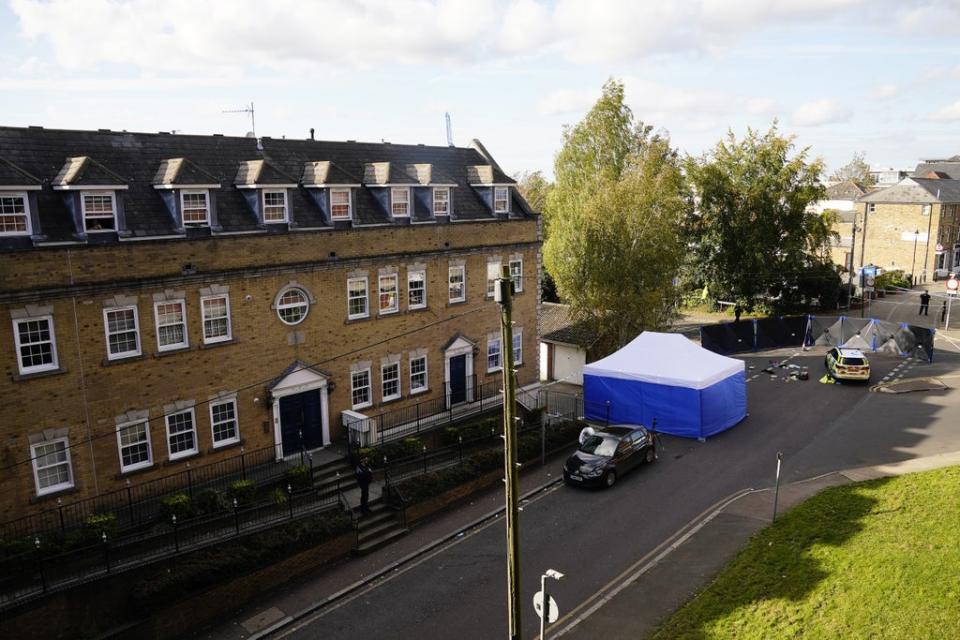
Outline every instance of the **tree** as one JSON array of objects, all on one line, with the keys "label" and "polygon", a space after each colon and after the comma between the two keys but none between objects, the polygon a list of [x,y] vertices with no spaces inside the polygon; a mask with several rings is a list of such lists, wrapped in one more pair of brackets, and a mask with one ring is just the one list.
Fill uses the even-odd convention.
[{"label": "tree", "polygon": [[688,219],[690,238],[694,246],[692,267],[714,297],[739,303],[749,309],[762,297],[779,309],[797,305],[810,289],[807,280],[825,277],[822,267],[829,259],[829,245],[835,236],[830,216],[814,216],[807,213],[808,205],[823,198],[824,190],[819,181],[823,161],[806,162],[808,148],[794,153],[793,138],[780,136],[775,122],[765,135],[749,128],[745,138],[738,140],[732,132],[712,150],[697,158],[687,158],[686,169],[698,202],[697,213]]},{"label": "tree", "polygon": [[875,179],[870,172],[870,166],[865,160],[865,154],[862,152],[855,152],[850,162],[836,170],[831,176],[831,180],[840,181],[851,180],[865,186],[871,186],[875,184]]},{"label": "tree", "polygon": [[548,181],[543,175],[541,171],[524,171],[519,173],[514,176],[520,193],[534,211],[542,214],[546,212],[547,201],[549,193],[553,189],[553,184]]},{"label": "tree", "polygon": [[635,121],[624,101],[623,85],[610,80],[604,85],[602,96],[579,124],[564,129],[564,143],[555,160],[556,183],[547,200],[551,230],[544,247],[544,262],[554,278],[560,297],[569,303],[575,318],[589,322],[599,339],[593,347],[603,354],[616,349],[645,329],[662,327],[671,316],[674,298],[673,280],[685,250],[680,238],[679,223],[690,204],[678,157],[665,134],[651,134],[652,128]]}]

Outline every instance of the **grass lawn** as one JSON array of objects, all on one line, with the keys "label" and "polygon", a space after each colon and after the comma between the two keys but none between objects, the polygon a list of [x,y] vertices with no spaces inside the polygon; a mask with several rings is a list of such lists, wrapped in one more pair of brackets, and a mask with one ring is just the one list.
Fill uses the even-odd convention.
[{"label": "grass lawn", "polygon": [[778,639],[787,638],[945,640],[960,638],[960,468],[955,467],[827,489],[778,519],[775,524],[758,533],[749,544],[701,593],[674,614],[658,631],[654,639]]}]

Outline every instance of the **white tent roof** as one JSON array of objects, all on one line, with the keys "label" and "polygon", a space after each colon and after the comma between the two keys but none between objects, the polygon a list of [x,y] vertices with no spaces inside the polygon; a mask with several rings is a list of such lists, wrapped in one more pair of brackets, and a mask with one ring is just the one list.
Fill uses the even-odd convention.
[{"label": "white tent roof", "polygon": [[603,359],[585,366],[583,374],[697,389],[702,389],[745,369],[744,361],[723,356],[698,346],[682,335],[670,333],[661,333],[645,331],[624,347]]}]

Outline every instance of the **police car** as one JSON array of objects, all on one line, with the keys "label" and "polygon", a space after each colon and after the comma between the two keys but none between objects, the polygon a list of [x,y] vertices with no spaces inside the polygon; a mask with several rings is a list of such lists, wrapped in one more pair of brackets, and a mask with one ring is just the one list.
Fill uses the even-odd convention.
[{"label": "police car", "polygon": [[825,365],[828,372],[834,379],[849,380],[857,380],[866,381],[870,379],[871,372],[869,363],[866,356],[858,349],[841,348],[831,348],[825,358]]}]

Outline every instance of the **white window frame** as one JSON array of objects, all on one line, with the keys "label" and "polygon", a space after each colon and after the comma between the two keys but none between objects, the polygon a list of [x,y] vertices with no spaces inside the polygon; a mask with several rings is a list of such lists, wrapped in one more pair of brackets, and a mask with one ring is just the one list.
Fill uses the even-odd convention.
[{"label": "white window frame", "polygon": [[[262,216],[264,224],[280,224],[287,223],[289,219],[289,206],[287,192],[285,189],[263,189],[261,195]],[[266,200],[268,195],[281,194],[283,197],[283,219],[267,219],[267,207],[277,207],[280,205],[267,205]]]},{"label": "white window frame", "polygon": [[512,335],[513,345],[513,357],[514,365],[522,365],[523,361],[522,354],[523,356],[523,348],[522,329],[514,327]]},{"label": "white window frame", "polygon": [[[68,437],[63,437],[32,444],[30,450],[36,493],[37,497],[69,489],[74,487],[74,477]],[[41,487],[39,476],[41,469],[39,466],[39,458],[51,454],[38,454],[36,450],[40,447],[55,445],[62,442],[64,445],[65,460],[49,465],[44,465],[43,470],[55,466],[61,466],[65,465],[67,469],[68,480],[44,487]]]},{"label": "white window frame", "polygon": [[[381,367],[381,402],[386,402],[398,399],[402,396],[402,390],[400,366],[400,361],[380,365]],[[385,388],[387,381],[386,372],[392,368],[395,370],[395,377],[391,379],[396,381],[396,392],[387,396]]]},{"label": "white window frame", "polygon": [[[426,271],[422,269],[408,270],[407,276],[408,309],[422,309],[427,307]],[[414,289],[410,284],[417,281],[421,285],[419,290],[421,293],[421,302],[417,304],[413,303],[411,294]]]},{"label": "white window frame", "polygon": [[[99,191],[80,191],[81,213],[85,233],[115,233],[118,229],[116,196],[115,191],[105,190]],[[86,197],[109,197],[111,202],[111,218],[113,222],[113,228],[109,229],[90,229],[88,225],[87,206]],[[98,215],[93,219],[107,219],[107,215]]]},{"label": "white window frame", "polygon": [[[398,274],[386,274],[378,276],[378,315],[385,315],[397,313],[399,310],[399,283]],[[394,292],[393,295],[393,304],[386,308],[383,306],[384,284],[384,280],[388,281],[392,279]]]},{"label": "white window frame", "polygon": [[[181,221],[184,226],[190,225],[193,226],[209,226],[210,222],[210,202],[209,191],[204,189],[194,189],[190,190],[180,190]],[[187,209],[186,202],[186,196],[201,195],[204,197],[204,221],[186,220],[186,214]],[[199,210],[195,207],[191,207],[191,210]]]},{"label": "white window frame", "polygon": [[[276,308],[277,316],[286,326],[295,326],[303,322],[309,314],[311,305],[310,297],[306,290],[301,287],[293,286],[284,288],[276,298]],[[282,303],[283,296],[293,291],[298,291],[303,297],[305,301],[305,310],[302,317],[295,321],[288,321],[281,315],[281,310],[300,306],[300,304]]]},{"label": "white window frame", "polygon": [[[523,292],[523,258],[518,259],[513,259],[509,261],[510,273],[511,279],[514,284],[514,291],[518,293]],[[519,265],[515,273],[514,266]]]},{"label": "white window frame", "polygon": [[[329,192],[330,204],[330,212],[331,220],[348,220],[352,219],[352,193],[350,188],[331,188]],[[334,194],[343,194],[345,193],[347,197],[347,211],[346,215],[334,215]]]},{"label": "white window frame", "polygon": [[[464,302],[466,299],[466,278],[465,265],[460,265],[456,266],[450,266],[448,269],[448,303],[455,303]],[[459,274],[460,278],[460,286],[461,296],[457,298],[452,297],[453,277],[455,274]]]},{"label": "white window frame", "polygon": [[[449,187],[435,187],[433,190],[432,209],[433,215],[450,215],[450,202],[451,200]],[[438,201],[437,197],[438,193],[443,193],[447,197],[442,201],[445,206],[443,211],[440,211],[437,206]]]},{"label": "white window frame", "polygon": [[[187,348],[189,347],[189,343],[186,306],[185,300],[181,299],[172,300],[158,301],[154,303],[154,308],[155,326],[158,351],[163,352]],[[173,326],[179,323],[170,323],[161,325],[159,313],[159,307],[166,305],[179,305],[181,312],[181,323],[183,331],[183,339],[179,342],[167,344],[165,345],[161,343],[161,326]]]},{"label": "white window frame", "polygon": [[[502,371],[503,357],[503,351],[500,337],[492,338],[493,339],[488,338],[487,345],[487,372],[490,373]],[[490,366],[490,361],[491,357],[495,352],[497,356],[497,360],[499,364],[493,367]],[[492,347],[496,344],[496,352]]]},{"label": "white window frame", "polygon": [[[43,316],[15,319],[13,321],[13,329],[18,369],[21,375],[57,370],[59,368],[56,338],[54,328],[54,322],[52,314]],[[24,345],[21,341],[19,325],[25,323],[38,322],[45,321],[48,323],[48,330],[50,339],[52,362],[40,365],[24,366],[21,349],[25,346],[29,346],[35,344],[44,344],[44,342],[29,343],[28,345]]]},{"label": "white window frame", "polygon": [[[504,186],[500,187],[495,186],[493,189],[493,207],[495,213],[509,213],[510,209],[510,200],[509,187]],[[502,201],[504,204],[504,208],[498,208],[498,203]],[[503,193],[504,197],[502,199],[498,197],[498,193]]]},{"label": "white window frame", "polygon": [[[138,307],[134,305],[115,307],[103,310],[104,325],[107,355],[108,360],[118,360],[126,358],[141,356],[142,350],[142,346],[140,334]],[[110,345],[109,314],[129,310],[133,310],[134,327],[133,331],[135,335],[136,346],[135,350],[116,353],[111,352]]]},{"label": "white window frame", "polygon": [[[202,330],[203,340],[204,344],[215,344],[232,340],[232,324],[229,294],[212,294],[214,295],[201,296],[200,301]],[[222,319],[226,319],[226,334],[221,336],[208,337],[207,330],[207,322]],[[223,298],[226,313],[225,317],[218,316],[216,317],[208,316],[206,306],[207,303]]]},{"label": "white window frame", "polygon": [[[236,443],[240,441],[238,409],[236,398],[232,398],[209,403],[209,413],[211,429],[211,439],[214,449]],[[225,405],[232,406],[233,415],[232,419],[226,420],[216,420],[214,409]],[[217,439],[216,435],[217,431],[217,427],[232,421],[233,423],[233,436],[228,438]]]},{"label": "white window frame", "polygon": [[[150,435],[150,425],[149,420],[143,419],[117,425],[116,432],[120,469],[121,473],[127,473],[152,466],[153,464],[153,458],[152,443]],[[145,438],[143,442],[147,445],[147,458],[145,460],[125,466],[123,460],[123,454],[124,446],[121,439],[121,433],[123,430],[138,425],[143,425]],[[141,444],[138,441],[137,445]]]},{"label": "white window frame", "polygon": [[[32,234],[31,211],[29,198],[27,192],[20,192],[0,191],[0,199],[8,198],[13,199],[20,199],[23,205],[26,230],[22,231],[4,231],[0,227],[0,236],[19,236]],[[1,214],[4,216],[18,216],[22,214],[11,213]]]},{"label": "white window frame", "polygon": [[[371,370],[368,366],[367,368],[354,371],[351,372],[351,401],[353,410],[357,410],[369,407],[373,405],[372,398],[372,375]],[[359,403],[355,403],[355,392],[360,389],[366,389],[366,400]],[[359,375],[366,373],[367,379],[366,385],[361,386],[357,386],[355,376]]]},{"label": "white window frame", "polygon": [[[416,356],[411,356],[409,360],[409,367],[410,377],[409,381],[410,389],[410,395],[413,395],[429,391],[428,366],[427,354]],[[413,369],[414,362],[423,361],[423,373],[415,373]],[[423,386],[415,386],[415,376],[423,375]]]},{"label": "white window frame", "polygon": [[[410,217],[410,212],[411,204],[410,189],[405,187],[391,187],[390,192],[390,212],[393,217]],[[405,209],[403,213],[397,213],[396,208],[398,204],[405,204]],[[396,197],[400,192],[404,194],[405,202],[397,202]]]},{"label": "white window frame", "polygon": [[[486,297],[491,299],[495,297],[496,285],[497,281],[500,277],[501,262],[499,260],[494,262],[492,261],[487,263]],[[491,268],[494,272],[494,277],[491,279]]]},{"label": "white window frame", "polygon": [[[369,318],[369,281],[367,276],[362,277],[348,278],[347,283],[347,292],[348,320]],[[356,283],[363,282],[363,313],[351,313],[351,301],[361,299],[361,297],[352,295],[351,288],[351,283]]]},{"label": "white window frame", "polygon": [[[193,407],[165,415],[166,438],[169,460],[175,460],[195,455],[199,452],[199,448],[195,410]],[[173,452],[172,441],[172,436],[176,434],[171,433],[171,420],[176,417],[187,413],[190,417],[191,428],[188,430],[192,437],[193,447],[177,452]],[[188,432],[187,429],[182,431],[178,431],[176,435]]]}]

